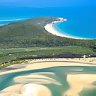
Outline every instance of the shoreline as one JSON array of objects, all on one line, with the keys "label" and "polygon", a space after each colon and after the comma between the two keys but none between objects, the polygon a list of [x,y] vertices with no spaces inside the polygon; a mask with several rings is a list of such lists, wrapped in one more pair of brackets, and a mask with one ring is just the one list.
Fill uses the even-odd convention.
[{"label": "shoreline", "polygon": [[41,60],[43,59],[32,60],[28,60],[27,63],[22,63],[19,65],[17,64],[6,67],[13,70],[8,70],[0,71],[0,75],[5,75],[6,74],[18,72],[25,71],[35,70],[47,68],[55,67],[59,67],[74,66],[92,66],[96,67],[96,63],[95,62],[96,58],[92,58],[95,60],[92,62],[90,62],[91,58],[90,58],[87,60],[88,59],[84,60],[83,59],[83,58],[79,60],[80,59],[72,59],[74,60],[70,59],[71,60],[63,58],[54,59],[56,58],[52,59],[45,59]]},{"label": "shoreline", "polygon": [[[26,75],[26,74],[21,76],[17,76],[12,80],[16,83],[15,84],[8,86],[2,90],[0,92],[0,96],[26,96],[36,94],[38,93],[38,91],[42,93],[43,91],[44,95],[43,95],[39,93],[39,96],[45,96],[45,94],[48,94],[48,96],[52,96],[51,94],[51,90],[46,86],[43,84],[54,84],[58,86],[64,86],[56,79],[46,76],[50,74],[53,77],[57,75],[52,71],[53,72],[38,72],[37,70],[37,73],[34,73]],[[14,74],[18,72],[21,72],[35,70],[47,68],[58,67],[64,67],[68,66],[77,67],[81,66],[83,67],[87,66],[96,67],[96,63],[94,62],[90,63],[90,65],[88,61],[92,58],[86,58],[89,60],[83,60],[83,57],[80,61],[78,58],[74,59],[69,58],[71,59],[60,58],[56,58],[52,59],[45,59],[29,60],[25,63],[18,64],[7,67],[8,69],[12,69],[10,70],[6,70],[0,73],[1,78],[3,75],[12,74],[10,73]],[[92,74],[72,73],[68,73],[66,79],[69,85],[70,85],[68,89],[62,93],[65,95],[63,96],[67,95],[69,96],[71,94],[73,96],[79,96],[79,94],[85,87],[88,88],[88,87],[92,88],[95,86],[91,86],[96,80],[96,74]],[[31,89],[29,88],[34,88],[34,92],[29,90]],[[81,68],[77,71],[81,72],[83,69]],[[96,60],[96,58],[94,58],[92,59]],[[45,75],[46,73],[47,75]]]},{"label": "shoreline", "polygon": [[63,34],[57,30],[56,29],[54,26],[54,24],[62,22],[66,22],[68,20],[64,18],[59,18],[58,17],[59,21],[54,21],[45,25],[44,28],[46,31],[52,34],[57,36],[69,38],[76,39],[81,39],[86,40],[88,38],[81,38],[73,36],[67,35],[68,34]]}]

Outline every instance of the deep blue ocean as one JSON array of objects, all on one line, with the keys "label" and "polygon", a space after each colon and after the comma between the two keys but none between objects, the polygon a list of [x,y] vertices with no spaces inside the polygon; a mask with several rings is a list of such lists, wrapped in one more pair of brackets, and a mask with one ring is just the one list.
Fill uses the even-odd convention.
[{"label": "deep blue ocean", "polygon": [[94,6],[75,6],[73,7],[63,7],[47,8],[39,8],[23,7],[0,7],[0,24],[7,24],[9,23],[21,21],[26,19],[31,18],[47,16],[60,17],[67,18],[68,21],[66,22],[55,24],[54,27],[62,33],[77,37],[83,38],[96,39],[96,7]]}]

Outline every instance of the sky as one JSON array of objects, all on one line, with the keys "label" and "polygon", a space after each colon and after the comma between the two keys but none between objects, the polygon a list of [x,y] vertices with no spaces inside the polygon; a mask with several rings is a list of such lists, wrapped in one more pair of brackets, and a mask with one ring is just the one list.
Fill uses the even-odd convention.
[{"label": "sky", "polygon": [[19,6],[24,7],[57,7],[68,6],[72,6],[77,5],[75,6],[89,5],[96,5],[96,1],[94,0],[0,0],[0,6],[15,6],[19,7],[17,6],[21,7]]}]

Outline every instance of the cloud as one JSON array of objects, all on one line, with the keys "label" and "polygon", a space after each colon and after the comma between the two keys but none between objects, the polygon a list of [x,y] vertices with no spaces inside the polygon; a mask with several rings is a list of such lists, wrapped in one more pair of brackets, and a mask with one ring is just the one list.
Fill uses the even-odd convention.
[{"label": "cloud", "polygon": [[15,21],[24,20],[28,18],[18,18],[16,19],[6,19],[2,20],[1,18],[0,22],[4,22],[11,21]]}]

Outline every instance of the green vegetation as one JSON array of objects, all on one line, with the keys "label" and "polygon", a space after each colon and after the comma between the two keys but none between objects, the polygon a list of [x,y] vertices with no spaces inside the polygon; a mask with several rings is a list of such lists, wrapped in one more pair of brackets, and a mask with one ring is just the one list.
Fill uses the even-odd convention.
[{"label": "green vegetation", "polygon": [[24,21],[10,24],[3,26],[0,27],[0,63],[2,68],[2,64],[4,65],[3,67],[7,65],[4,63],[7,63],[13,61],[24,59],[39,58],[46,58],[50,57],[51,58],[56,57],[54,58],[61,57],[80,57],[85,54],[88,55],[96,56],[96,40],[78,40],[61,37],[53,35],[49,33],[44,29],[44,25],[53,21],[54,20],[58,20],[57,18],[51,17],[40,17],[42,18],[37,18],[31,19]]},{"label": "green vegetation", "polygon": [[[26,61],[24,60],[15,60],[17,61],[12,61],[1,64],[0,65],[0,69],[3,68],[5,68],[11,65],[17,64],[26,63]],[[5,59],[6,59],[6,58],[5,57]]]},{"label": "green vegetation", "polygon": [[96,55],[96,52],[92,52],[94,51],[90,48],[82,47],[67,46],[63,47],[44,47],[46,48],[42,47],[44,48],[39,47],[27,48],[20,48],[4,49],[0,49],[0,62],[1,66],[0,66],[1,68],[4,67],[11,64],[10,63],[10,62],[21,60],[29,59],[40,58],[55,58],[62,57],[60,58],[65,57],[65,58],[69,57],[71,58],[76,57],[80,58],[81,57],[85,54],[88,55],[92,54]]},{"label": "green vegetation", "polygon": [[32,19],[20,22],[14,23],[8,25],[2,26],[0,28],[0,48],[19,48],[36,47],[47,47],[64,46],[80,46],[89,47],[95,45],[96,45],[96,40],[77,40],[65,38],[57,36],[55,36],[49,33],[44,29],[44,25],[48,23],[54,21],[52,20],[57,20],[56,18],[48,17],[44,17],[40,18]]}]

